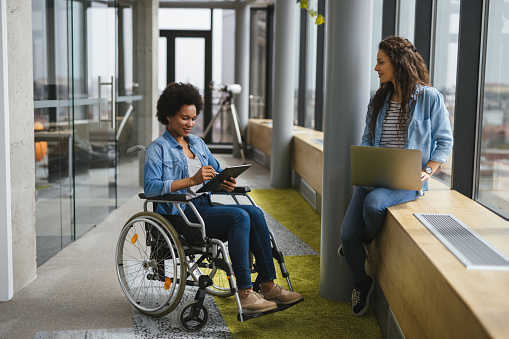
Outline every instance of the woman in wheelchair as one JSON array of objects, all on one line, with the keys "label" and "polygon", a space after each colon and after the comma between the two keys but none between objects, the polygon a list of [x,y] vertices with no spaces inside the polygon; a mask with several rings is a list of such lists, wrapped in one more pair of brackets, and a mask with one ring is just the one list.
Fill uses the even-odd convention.
[{"label": "woman in wheelchair", "polygon": [[[229,252],[239,291],[239,297],[243,313],[256,313],[272,311],[277,308],[277,304],[292,304],[303,298],[299,293],[289,291],[273,283],[276,275],[273,259],[269,231],[263,213],[258,207],[249,205],[212,205],[209,193],[197,193],[200,187],[222,170],[219,164],[201,138],[190,133],[195,124],[196,119],[203,106],[203,101],[197,88],[192,85],[174,82],[168,85],[160,96],[157,105],[157,117],[160,123],[167,126],[165,133],[150,144],[147,149],[144,168],[144,192],[147,197],[163,196],[170,193],[183,194],[191,194],[193,198],[192,202],[200,214],[205,224],[207,236],[228,242]],[[249,250],[251,250],[256,260],[260,283],[260,293],[253,292],[249,260]],[[163,215],[175,215],[179,212],[172,204],[158,203],[156,212]],[[223,191],[232,192],[236,185],[235,179],[231,178],[222,183]],[[190,221],[197,222],[197,218],[190,207],[183,210]]]}]

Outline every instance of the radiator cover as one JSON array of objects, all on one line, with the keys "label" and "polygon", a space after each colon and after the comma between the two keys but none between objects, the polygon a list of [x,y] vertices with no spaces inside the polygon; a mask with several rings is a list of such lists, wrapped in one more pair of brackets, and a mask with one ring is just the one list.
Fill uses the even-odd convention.
[{"label": "radiator cover", "polygon": [[465,266],[469,269],[496,270],[509,270],[509,257],[497,249],[462,222],[452,214],[422,214],[416,213],[413,215],[425,225]]}]

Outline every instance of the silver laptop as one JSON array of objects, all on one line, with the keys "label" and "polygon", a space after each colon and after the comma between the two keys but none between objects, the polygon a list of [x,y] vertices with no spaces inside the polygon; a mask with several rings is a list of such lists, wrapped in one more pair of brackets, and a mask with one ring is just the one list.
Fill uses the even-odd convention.
[{"label": "silver laptop", "polygon": [[352,184],[359,186],[367,186],[397,189],[413,190],[418,191],[422,189],[421,174],[422,168],[422,154],[421,150],[363,146],[350,146]]}]

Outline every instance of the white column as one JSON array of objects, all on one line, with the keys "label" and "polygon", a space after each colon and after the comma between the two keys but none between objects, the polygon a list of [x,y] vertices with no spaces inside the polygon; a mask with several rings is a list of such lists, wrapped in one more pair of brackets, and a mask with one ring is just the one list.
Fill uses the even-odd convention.
[{"label": "white column", "polygon": [[295,76],[294,72],[295,56],[295,26],[294,28],[296,2],[293,0],[277,0],[275,3],[275,49],[274,82],[273,119],[271,158],[271,185],[277,188],[284,188],[291,187],[291,147],[294,111],[294,82]]},{"label": "white column", "polygon": [[372,32],[372,0],[358,0],[354,1],[329,1],[327,13],[326,62],[325,67],[324,144],[321,247],[320,256],[320,295],[325,298],[346,301],[350,300],[353,284],[349,270],[344,259],[338,256],[337,250],[341,243],[340,239],[341,223],[349,204],[353,189],[351,183],[349,146],[360,144],[370,94],[370,73],[373,69],[375,60],[370,60]]},{"label": "white column", "polygon": [[14,113],[9,115],[10,190],[12,246],[13,274],[13,289],[15,293],[35,279],[37,273],[36,248],[35,211],[35,156],[34,133],[33,74],[32,14],[32,1],[6,0],[7,44],[3,43],[3,47],[8,46],[8,67],[4,71],[3,78],[8,76],[8,96],[9,112]]},{"label": "white column", "polygon": [[[240,3],[236,6],[235,23],[235,83],[240,84],[242,88],[242,90],[240,94],[235,95],[235,104],[239,117],[241,131],[245,135],[248,123],[249,115],[249,65],[250,47],[249,43],[250,39],[249,33],[250,29],[250,6]],[[234,139],[234,156],[240,156],[240,150],[235,137]]]},{"label": "white column", "polygon": [[13,269],[12,246],[11,195],[10,168],[9,107],[8,95],[7,52],[7,27],[6,0],[1,0],[0,3],[0,124],[1,128],[0,137],[0,302],[10,300],[13,296]]}]

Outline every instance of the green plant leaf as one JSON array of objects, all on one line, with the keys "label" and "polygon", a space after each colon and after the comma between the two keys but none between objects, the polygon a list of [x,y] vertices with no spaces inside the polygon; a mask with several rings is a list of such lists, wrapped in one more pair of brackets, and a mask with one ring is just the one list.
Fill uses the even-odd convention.
[{"label": "green plant leaf", "polygon": [[326,22],[324,17],[322,16],[324,15],[318,15],[315,21],[315,22],[316,25],[320,25]]},{"label": "green plant leaf", "polygon": [[297,4],[298,2],[301,9],[305,9],[310,17],[316,18],[315,23],[316,25],[320,25],[326,22],[324,17],[322,16],[324,15],[319,15],[317,11],[308,8],[308,0],[297,0]]}]

